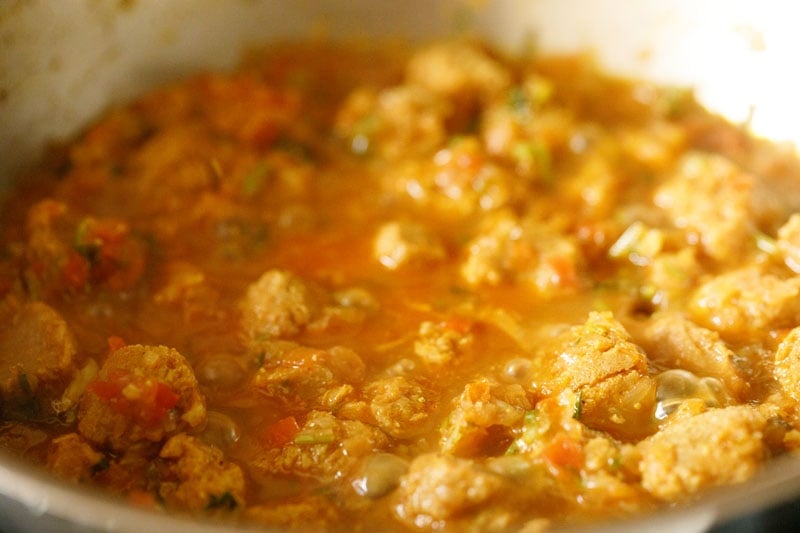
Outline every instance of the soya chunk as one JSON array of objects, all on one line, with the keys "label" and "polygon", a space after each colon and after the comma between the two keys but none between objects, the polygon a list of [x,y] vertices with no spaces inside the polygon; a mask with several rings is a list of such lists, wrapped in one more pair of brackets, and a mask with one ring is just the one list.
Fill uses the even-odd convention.
[{"label": "soya chunk", "polygon": [[590,427],[606,430],[620,437],[640,437],[647,425],[643,423],[649,416],[655,392],[654,384],[647,374],[647,360],[642,349],[634,343],[625,328],[608,312],[591,312],[585,324],[573,327],[554,341],[553,346],[548,347],[542,357],[551,359],[549,375],[537,384],[542,394],[550,395],[568,388],[579,395],[579,404],[576,408],[581,421]]},{"label": "soya chunk", "polygon": [[42,302],[33,302],[24,305],[16,311],[10,319],[10,326],[0,331],[0,398],[7,402],[30,402],[35,396],[39,401],[39,410],[46,412],[51,408],[48,401],[56,398],[63,390],[76,368],[74,360],[76,353],[75,341],[65,321],[55,310]]},{"label": "soya chunk", "polygon": [[458,357],[474,340],[471,322],[464,320],[455,319],[440,322],[426,321],[421,323],[418,332],[418,337],[414,345],[414,353],[427,363],[435,365],[444,365]]},{"label": "soya chunk", "polygon": [[357,287],[349,287],[336,291],[330,292],[313,282],[304,280],[290,272],[283,270],[273,269],[266,272],[255,282],[250,285],[240,303],[242,327],[251,347],[257,347],[259,343],[274,339],[291,337],[306,330],[317,331],[323,330],[333,324],[351,324],[361,322],[377,305],[375,299],[366,291]]},{"label": "soya chunk", "polygon": [[242,302],[242,322],[245,331],[252,339],[285,337],[297,334],[318,315],[322,307],[324,296],[321,290],[306,283],[296,276],[286,271],[278,270],[270,270],[265,273],[254,283],[249,286]]},{"label": "soya chunk", "polygon": [[327,412],[311,411],[302,426],[292,418],[291,431],[283,429],[273,432],[272,428],[283,426],[283,420],[265,429],[263,443],[267,449],[256,457],[252,464],[256,470],[273,475],[289,476],[299,478],[315,478],[326,481],[330,481],[354,470],[361,459],[377,450],[385,449],[389,444],[389,438],[379,429],[355,420],[342,420]]},{"label": "soya chunk", "polygon": [[158,442],[165,438],[183,431],[197,430],[204,425],[206,418],[205,401],[191,367],[183,356],[174,349],[162,346],[129,345],[118,349],[109,356],[94,382],[90,383],[80,402],[78,414],[78,431],[94,444],[120,451],[140,441]]},{"label": "soya chunk", "polygon": [[[754,186],[754,179],[722,156],[699,153],[693,153],[682,158],[674,175],[655,192],[655,201],[671,218],[674,225],[698,236],[700,246],[706,254],[717,260],[735,259],[743,250],[743,245],[752,241],[753,216],[751,206]],[[713,203],[707,200],[714,197]]]},{"label": "soya chunk", "polygon": [[428,397],[426,392],[420,384],[404,376],[393,376],[374,381],[365,387],[365,395],[370,403],[370,409],[379,427],[390,436],[397,438],[408,438],[422,433],[428,426],[435,403]]},{"label": "soya chunk", "polygon": [[779,253],[783,258],[786,265],[795,273],[800,273],[800,213],[795,213],[779,228],[777,236],[778,238],[776,243]]},{"label": "soya chunk", "polygon": [[258,392],[259,396],[266,397],[297,408],[322,408],[326,402],[326,393],[340,387],[359,383],[364,379],[365,366],[360,357],[353,351],[347,348],[335,346],[327,350],[302,346],[286,341],[263,343],[261,354],[264,359],[262,366],[257,370],[250,383]]},{"label": "soya chunk", "polygon": [[395,509],[400,519],[409,524],[419,527],[435,527],[449,518],[462,514],[487,503],[501,495],[506,483],[501,476],[476,465],[473,461],[454,457],[434,454],[424,454],[419,456],[412,462],[408,473],[402,477],[395,496],[399,502]]},{"label": "soya chunk", "polygon": [[136,236],[127,222],[116,218],[77,217],[65,203],[52,200],[44,200],[31,207],[28,214],[25,254],[26,266],[24,276],[30,292],[41,297],[75,291],[82,291],[95,286],[101,286],[112,291],[125,291],[134,287],[144,274],[146,262],[146,248],[142,240]]},{"label": "soya chunk", "polygon": [[466,42],[444,42],[429,46],[415,54],[407,63],[406,78],[410,84],[424,87],[435,93],[459,100],[470,100],[480,97],[484,98],[498,93],[508,86],[510,82],[509,72],[477,45]]},{"label": "soya chunk", "polygon": [[451,107],[443,97],[421,87],[407,86],[397,86],[378,91],[372,88],[362,88],[355,91],[349,96],[337,115],[336,129],[339,134],[349,140],[352,151],[359,154],[376,153],[388,159],[397,159],[411,155],[430,153],[443,143],[447,136],[447,121],[452,112]]},{"label": "soya chunk", "polygon": [[735,355],[720,338],[718,333],[695,324],[680,314],[671,313],[656,316],[649,322],[644,332],[642,343],[652,361],[663,366],[688,370],[700,376],[714,377],[720,380],[732,395],[738,397],[746,390],[748,385],[742,378],[734,361]]},{"label": "soya chunk", "polygon": [[204,444],[196,438],[185,434],[179,434],[170,438],[161,449],[159,456],[164,462],[159,493],[166,503],[192,510],[215,509],[232,510],[244,503],[245,483],[244,476],[239,466],[224,459],[221,451],[215,447]]},{"label": "soya chunk", "polygon": [[646,372],[647,364],[644,353],[632,340],[625,328],[608,312],[592,312],[583,325],[573,327],[556,342],[555,348],[557,357],[552,378],[548,383],[548,389],[555,390],[566,388],[577,389],[595,384],[611,376],[632,371],[643,374]]},{"label": "soya chunk", "polygon": [[413,222],[392,221],[382,225],[378,230],[374,242],[373,252],[376,259],[387,269],[394,270],[408,264],[421,264],[433,262],[443,259],[445,255],[444,248],[435,235],[423,225]]},{"label": "soya chunk", "polygon": [[762,441],[762,434],[766,421],[758,411],[748,406],[734,406],[720,409],[713,409],[684,420],[677,421],[637,445],[641,453],[640,467],[643,487],[659,499],[673,501],[711,486],[727,485],[745,481],[753,475],[765,456],[765,447]]},{"label": "soya chunk", "polygon": [[405,201],[409,200],[423,209],[430,209],[447,216],[463,216],[497,209],[513,203],[519,195],[525,194],[525,183],[512,172],[490,158],[474,135],[463,135],[454,139],[429,157],[404,160],[392,166],[381,178],[386,192],[395,198]]},{"label": "soya chunk", "polygon": [[76,433],[69,433],[58,437],[53,440],[48,451],[47,460],[47,468],[60,478],[75,482],[89,481],[94,470],[100,468],[105,458],[103,454],[97,451],[84,439]]},{"label": "soya chunk", "polygon": [[520,219],[511,211],[503,210],[486,217],[480,232],[466,246],[466,256],[461,266],[461,274],[465,281],[473,286],[496,285],[509,282],[529,285],[543,295],[557,294],[561,291],[573,289],[580,285],[579,275],[583,259],[576,243],[569,237],[558,232],[535,220]]},{"label": "soya chunk", "polygon": [[181,310],[184,320],[189,323],[200,318],[208,318],[220,316],[219,295],[207,278],[206,274],[198,267],[189,262],[176,262],[167,263],[165,270],[166,276],[163,285],[154,292],[153,297],[154,301],[159,304]]},{"label": "soya chunk", "polygon": [[486,380],[481,380],[467,384],[464,390],[442,428],[441,448],[443,452],[461,456],[471,456],[482,453],[492,452],[497,444],[505,445],[510,437],[513,429],[521,423],[527,411],[532,408],[532,404],[525,391],[520,385],[514,384],[506,385]]},{"label": "soya chunk", "polygon": [[774,364],[774,375],[780,385],[786,394],[796,401],[800,401],[800,327],[796,327],[790,331],[782,341],[775,353]]},{"label": "soya chunk", "polygon": [[[510,86],[501,94],[497,95],[484,108],[481,115],[480,132],[482,140],[488,152],[495,156],[499,156],[513,164],[518,178],[528,181],[547,183],[553,179],[553,155],[564,147],[577,128],[574,115],[559,105],[553,105],[554,86],[551,81],[537,72],[526,75],[514,85]],[[584,180],[586,186],[594,188],[595,182]],[[596,176],[600,182],[604,176]]]},{"label": "soya chunk", "polygon": [[756,267],[749,267],[720,275],[707,282],[696,291],[690,303],[691,316],[698,324],[719,332],[724,338],[739,339],[749,339],[756,336],[765,334],[771,329],[795,326],[800,318],[800,278],[782,279],[770,274],[763,273]]}]

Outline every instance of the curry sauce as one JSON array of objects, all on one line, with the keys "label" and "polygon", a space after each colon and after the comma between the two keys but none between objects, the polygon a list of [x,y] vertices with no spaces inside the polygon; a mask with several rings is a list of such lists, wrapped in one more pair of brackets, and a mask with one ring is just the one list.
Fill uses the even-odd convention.
[{"label": "curry sauce", "polygon": [[712,487],[745,482],[773,457],[792,452],[800,445],[800,166],[793,150],[758,139],[700,107],[689,90],[613,78],[598,71],[589,58],[508,57],[478,41],[435,42],[424,47],[291,43],[250,54],[235,72],[198,74],[107,112],[73,141],[61,147],[10,193],[0,216],[0,446],[41,464],[59,478],[100,488],[142,506],[240,523],[318,530],[536,530],[623,517],[691,500]]}]

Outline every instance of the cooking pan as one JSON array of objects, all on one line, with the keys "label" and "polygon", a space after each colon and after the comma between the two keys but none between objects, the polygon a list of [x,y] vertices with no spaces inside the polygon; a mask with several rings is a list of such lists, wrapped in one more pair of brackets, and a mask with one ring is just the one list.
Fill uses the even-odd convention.
[{"label": "cooking pan", "polygon": [[[401,37],[415,42],[470,31],[509,51],[533,45],[541,53],[591,52],[602,67],[620,75],[693,88],[700,102],[733,121],[747,124],[755,134],[782,142],[800,141],[800,75],[796,75],[796,51],[800,49],[800,32],[795,31],[798,9],[790,2],[668,0],[459,0],[386,2],[370,0],[230,0],[137,0],[6,0],[0,3],[0,194],[41,157],[48,142],[69,139],[87,122],[113,104],[123,102],[150,88],[200,70],[233,68],[243,50],[272,41],[315,36],[374,38]],[[0,452],[0,514],[3,531],[192,531],[199,523],[135,508],[94,492],[55,480],[33,466]],[[773,462],[747,484],[711,492],[698,501],[627,522],[597,525],[593,528],[638,531],[674,530],[699,532],[725,520],[735,520],[800,496],[800,466],[790,457]],[[229,526],[204,523],[204,528],[226,530]]]}]

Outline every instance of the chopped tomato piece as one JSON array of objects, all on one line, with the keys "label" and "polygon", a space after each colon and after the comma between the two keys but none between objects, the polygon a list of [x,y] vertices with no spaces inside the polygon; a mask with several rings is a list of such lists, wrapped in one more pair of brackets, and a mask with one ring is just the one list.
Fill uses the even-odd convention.
[{"label": "chopped tomato piece", "polygon": [[551,257],[547,258],[547,262],[557,279],[553,280],[559,286],[568,288],[577,286],[578,282],[578,275],[574,263],[567,257],[555,255]]},{"label": "chopped tomato piece", "polygon": [[459,334],[466,334],[472,331],[475,325],[473,321],[468,319],[457,317],[453,317],[446,320],[443,324],[446,329],[453,331]]},{"label": "chopped tomato piece", "polygon": [[87,390],[88,391],[94,394],[103,400],[108,401],[119,397],[121,394],[122,387],[120,383],[108,381],[97,380],[88,385]]},{"label": "chopped tomato piece", "polygon": [[62,275],[65,283],[71,288],[75,289],[79,289],[85,286],[89,278],[90,269],[88,261],[76,251],[72,251],[69,255],[62,271]]},{"label": "chopped tomato piece", "polygon": [[584,457],[582,448],[580,444],[563,433],[558,433],[543,451],[543,456],[548,463],[557,470],[571,469],[578,470],[583,464]]},{"label": "chopped tomato piece", "polygon": [[167,386],[159,382],[155,386],[155,406],[160,409],[166,411],[176,406],[180,397],[180,396],[173,391]]},{"label": "chopped tomato piece", "polygon": [[157,501],[153,494],[142,490],[133,490],[128,495],[128,502],[134,506],[144,508],[155,508],[157,505]]},{"label": "chopped tomato piece", "polygon": [[293,441],[295,437],[300,431],[300,427],[294,416],[289,416],[278,421],[268,426],[263,432],[261,438],[262,442],[266,445],[273,448],[281,447]]},{"label": "chopped tomato piece", "polygon": [[170,409],[176,406],[181,397],[164,383],[147,378],[139,377],[127,372],[117,372],[109,375],[108,380],[96,380],[87,386],[87,391],[93,394],[110,405],[116,412],[130,417],[139,424],[146,427],[158,424],[166,417]]},{"label": "chopped tomato piece", "polygon": [[123,347],[127,344],[123,338],[118,336],[113,336],[113,335],[107,338],[107,344],[109,349],[109,353],[113,352]]}]

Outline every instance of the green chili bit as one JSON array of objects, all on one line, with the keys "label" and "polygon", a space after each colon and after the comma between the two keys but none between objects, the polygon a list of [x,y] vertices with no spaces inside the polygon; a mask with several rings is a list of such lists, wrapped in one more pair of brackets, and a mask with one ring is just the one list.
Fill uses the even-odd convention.
[{"label": "green chili bit", "polygon": [[572,415],[575,420],[580,420],[582,415],[582,392],[579,392],[575,401],[573,409],[573,415]]},{"label": "green chili bit", "polygon": [[228,491],[226,491],[219,495],[213,494],[209,495],[209,499],[205,509],[226,509],[231,510],[235,509],[238,505],[236,498]]},{"label": "green chili bit", "polygon": [[507,105],[513,112],[518,113],[530,111],[531,103],[523,87],[516,86],[509,91],[507,99]]},{"label": "green chili bit", "polygon": [[242,195],[247,198],[251,198],[260,191],[263,187],[267,178],[271,172],[271,167],[267,162],[261,161],[254,166],[244,177],[241,186]]}]

